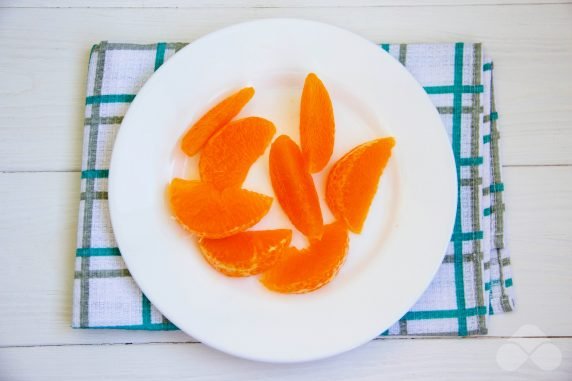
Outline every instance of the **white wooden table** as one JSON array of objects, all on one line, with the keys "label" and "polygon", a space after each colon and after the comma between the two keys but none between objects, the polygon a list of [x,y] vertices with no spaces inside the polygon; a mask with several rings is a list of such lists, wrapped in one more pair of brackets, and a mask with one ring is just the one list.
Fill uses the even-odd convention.
[{"label": "white wooden table", "polygon": [[[160,3],[149,0],[0,0],[0,279],[0,380],[173,380],[177,379],[238,380],[277,379],[281,380],[414,379],[427,378],[458,379],[464,376],[470,379],[572,379],[572,2],[563,0],[330,0],[246,0],[238,2],[227,0],[167,0]],[[224,26],[251,19],[278,16],[308,18],[342,26],[375,41],[400,42],[481,41],[495,61],[496,89],[503,141],[508,224],[518,308],[516,312],[493,318],[488,337],[471,338],[391,339],[376,340],[356,350],[331,359],[296,365],[273,365],[245,361],[214,351],[179,332],[143,332],[70,329],[71,299],[79,182],[83,111],[88,52],[92,44],[104,39],[129,42],[188,41]],[[562,358],[559,368],[547,372],[530,359],[515,371],[502,370],[496,354],[524,325],[534,325],[539,331],[523,329],[516,342],[526,350],[548,341],[556,346]],[[541,363],[554,360],[554,355],[537,353],[535,359]]]}]

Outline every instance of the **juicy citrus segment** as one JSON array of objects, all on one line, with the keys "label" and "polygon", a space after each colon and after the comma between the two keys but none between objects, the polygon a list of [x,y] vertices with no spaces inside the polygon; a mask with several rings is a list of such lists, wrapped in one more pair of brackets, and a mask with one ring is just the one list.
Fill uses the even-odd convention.
[{"label": "juicy citrus segment", "polygon": [[254,231],[242,232],[226,238],[218,239],[200,238],[199,245],[202,253],[207,262],[217,270],[226,275],[236,277],[244,277],[258,274],[267,270],[273,266],[280,258],[284,248],[288,247],[291,241],[292,235],[292,231],[287,229],[278,229],[276,230]]},{"label": "juicy citrus segment", "polygon": [[310,238],[320,238],[323,232],[323,220],[318,197],[312,177],[307,171],[299,147],[288,136],[282,135],[273,142],[271,147],[269,161],[271,183],[281,206],[296,228]]},{"label": "juicy citrus segment", "polygon": [[270,290],[282,293],[306,293],[318,289],[332,280],[338,272],[346,257],[348,246],[348,233],[344,225],[340,221],[325,226],[323,237],[319,240],[313,240],[308,248],[301,250],[291,247],[286,249],[282,257],[274,267],[263,273],[260,279],[263,285]]},{"label": "juicy citrus segment", "polygon": [[306,78],[301,98],[300,119],[300,139],[302,154],[308,166],[310,173],[316,173],[323,169],[327,164],[333,152],[335,128],[333,109],[331,100],[327,90],[322,82],[314,73],[310,73]]},{"label": "juicy citrus segment", "polygon": [[377,191],[379,180],[390,157],[392,149],[396,141],[390,137],[367,142],[354,148],[334,164],[328,176],[326,187],[326,201],[334,216],[345,223],[349,230],[355,233],[360,233],[366,220],[371,203]]},{"label": "juicy citrus segment", "polygon": [[258,193],[238,188],[229,188],[222,191],[217,190],[208,184],[198,181],[186,180],[175,178],[169,186],[169,198],[172,210],[177,220],[189,231],[201,237],[216,238],[223,238],[245,230],[252,226],[262,219],[268,212],[272,203],[272,198]]},{"label": "juicy citrus segment", "polygon": [[226,98],[212,108],[195,123],[188,131],[183,138],[181,148],[187,155],[192,156],[196,154],[216,131],[230,122],[242,109],[254,95],[254,88],[248,87],[242,89]]},{"label": "juicy citrus segment", "polygon": [[249,117],[229,123],[213,135],[204,146],[199,163],[200,176],[203,181],[213,185],[216,189],[222,189],[233,186],[240,187],[245,179],[252,164],[264,153],[276,130],[272,122],[260,117]]}]

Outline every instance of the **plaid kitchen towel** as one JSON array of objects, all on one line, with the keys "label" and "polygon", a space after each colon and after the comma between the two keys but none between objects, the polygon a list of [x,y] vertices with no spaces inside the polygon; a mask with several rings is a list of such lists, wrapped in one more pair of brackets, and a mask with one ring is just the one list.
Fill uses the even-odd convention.
[{"label": "plaid kitchen towel", "polygon": [[[487,334],[487,316],[513,310],[514,304],[509,256],[504,245],[504,210],[499,147],[498,114],[494,106],[493,85],[493,63],[483,57],[481,44],[384,44],[380,47],[399,60],[424,87],[440,114],[451,141],[457,168],[459,197],[454,231],[441,267],[426,292],[405,316],[381,335],[458,335]],[[107,201],[107,177],[114,139],[129,105],[141,87],[157,68],[186,44],[180,43],[163,43],[144,45],[103,42],[94,46],[90,55],[85,113],[81,187],[74,287],[72,326],[80,328],[113,328],[155,330],[177,329],[143,295],[131,277],[122,259],[112,232]]]}]

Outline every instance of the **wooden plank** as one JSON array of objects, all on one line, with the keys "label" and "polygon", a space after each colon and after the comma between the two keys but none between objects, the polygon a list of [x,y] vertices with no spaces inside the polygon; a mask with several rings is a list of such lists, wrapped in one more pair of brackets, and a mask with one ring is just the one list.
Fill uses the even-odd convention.
[{"label": "wooden plank", "polygon": [[571,4],[534,6],[526,5],[500,7],[490,6],[303,8],[117,9],[29,9],[4,8],[0,15],[0,127],[0,171],[52,170],[78,170],[80,165],[81,135],[87,57],[91,45],[102,39],[131,42],[189,41],[222,27],[247,20],[268,17],[299,17],[331,23],[356,32],[374,41],[409,42],[483,41],[488,53],[495,58],[497,99],[504,142],[505,163],[511,165],[572,164],[572,129],[572,86],[572,41]]},{"label": "wooden plank", "polygon": [[[0,238],[3,263],[0,267],[0,345],[9,346],[18,345],[190,341],[189,337],[179,332],[143,332],[108,330],[74,330],[69,328],[71,319],[71,299],[78,197],[79,173],[5,173],[0,175]],[[570,298],[572,258],[570,254],[572,235],[568,222],[572,220],[572,167],[526,167],[505,169],[510,233],[508,243],[513,255],[514,275],[518,306],[517,311],[503,316],[494,316],[491,320],[491,335],[510,336],[523,324],[534,324],[547,335],[554,336],[572,335],[572,303]]]},{"label": "wooden plank", "polygon": [[456,6],[475,5],[508,5],[531,4],[555,4],[570,3],[570,0],[463,0],[459,1],[451,0],[346,0],[243,0],[239,1],[233,0],[165,0],[161,1],[153,0],[38,0],[4,0],[0,7],[35,7],[58,8],[81,8],[85,7],[94,8],[118,7],[137,8],[163,8],[167,7],[186,8],[249,8],[316,7],[381,7],[404,6],[435,6],[452,5]]},{"label": "wooden plank", "polygon": [[17,174],[0,174],[0,237],[2,257],[5,263],[0,268],[0,345],[14,345],[74,343],[180,341],[188,341],[189,337],[180,332],[132,332],[121,330],[74,330],[70,328],[72,312],[71,307],[74,267],[80,178],[79,173],[21,173]]},{"label": "wooden plank", "polygon": [[[248,361],[232,357],[208,348],[200,344],[159,344],[137,345],[39,347],[0,349],[1,374],[5,380],[42,380],[46,381],[83,380],[172,380],[176,379],[195,380],[311,380],[315,381],[352,380],[360,381],[385,379],[398,380],[457,380],[468,377],[472,380],[488,380],[500,378],[514,380],[568,380],[572,370],[572,339],[519,339],[513,342],[505,339],[484,339],[465,340],[429,339],[425,340],[377,340],[350,352],[329,359],[299,364],[271,364]],[[534,354],[528,359],[525,350],[530,350]],[[516,370],[504,370],[513,365]]]},{"label": "wooden plank", "polygon": [[[527,324],[533,324],[548,335],[572,335],[572,324],[566,321],[572,312],[572,278],[569,273],[572,268],[572,230],[569,225],[572,220],[572,167],[529,167],[505,168],[504,175],[507,224],[507,240],[513,268],[517,306],[515,312],[503,315],[496,315],[490,319],[490,335],[511,335],[520,327]],[[550,312],[542,309],[549,308]]]}]

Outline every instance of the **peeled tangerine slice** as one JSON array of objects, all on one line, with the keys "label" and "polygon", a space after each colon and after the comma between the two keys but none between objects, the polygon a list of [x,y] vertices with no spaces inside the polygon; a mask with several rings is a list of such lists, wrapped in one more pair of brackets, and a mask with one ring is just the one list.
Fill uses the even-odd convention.
[{"label": "peeled tangerine slice", "polygon": [[322,82],[314,73],[310,73],[306,78],[301,99],[300,120],[300,138],[302,154],[307,164],[310,173],[316,173],[323,169],[328,163],[333,151],[335,130],[333,107],[327,90]]},{"label": "peeled tangerine slice", "polygon": [[246,87],[226,98],[212,108],[193,125],[188,131],[183,138],[181,148],[187,155],[192,156],[198,152],[215,132],[230,122],[242,109],[250,100],[253,96],[255,91],[253,87]]},{"label": "peeled tangerine slice", "polygon": [[213,135],[204,146],[199,163],[200,176],[203,181],[213,185],[216,189],[223,189],[233,186],[240,187],[245,179],[252,164],[264,153],[276,130],[272,122],[259,117],[247,117],[229,123]]},{"label": "peeled tangerine slice", "polygon": [[245,230],[254,225],[266,215],[272,205],[272,198],[258,193],[238,188],[229,188],[222,191],[218,191],[210,185],[199,181],[179,179],[175,178],[169,186],[169,198],[173,213],[178,221],[189,231],[201,237],[214,238],[224,238]]},{"label": "peeled tangerine slice", "polygon": [[279,202],[286,214],[297,229],[310,238],[320,238],[323,232],[323,220],[318,197],[312,177],[307,171],[299,148],[287,135],[280,135],[271,146],[269,162],[271,182]]},{"label": "peeled tangerine slice", "polygon": [[313,291],[330,282],[338,272],[346,257],[348,249],[348,233],[344,225],[339,221],[325,226],[324,234],[320,240],[313,240],[308,248],[301,250],[291,247],[285,250],[283,256],[275,266],[262,274],[260,280],[267,289],[282,293],[305,293]]},{"label": "peeled tangerine slice", "polygon": [[355,147],[334,164],[328,176],[326,188],[326,201],[331,211],[337,219],[344,222],[349,230],[355,233],[360,233],[369,211],[370,206],[377,191],[379,180],[390,157],[392,149],[396,141],[390,137],[370,141]]},{"label": "peeled tangerine slice", "polygon": [[204,257],[215,269],[224,274],[229,276],[240,277],[255,275],[265,271],[274,266],[281,257],[284,249],[290,245],[292,235],[292,231],[287,229],[279,229],[275,230],[255,231],[242,232],[226,238],[218,239],[200,238],[199,245]]}]

